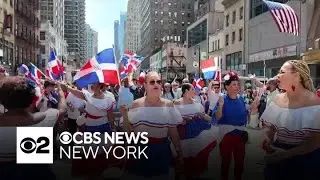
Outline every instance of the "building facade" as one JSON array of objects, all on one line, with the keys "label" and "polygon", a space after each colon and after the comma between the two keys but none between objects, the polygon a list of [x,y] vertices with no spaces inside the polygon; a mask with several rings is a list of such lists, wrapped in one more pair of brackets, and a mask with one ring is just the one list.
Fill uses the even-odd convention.
[{"label": "building facade", "polygon": [[208,44],[209,36],[218,32],[223,28],[223,22],[224,16],[223,12],[224,10],[221,4],[221,0],[215,1],[217,0],[211,0],[203,1],[199,0],[195,2],[194,8],[197,20],[193,23],[187,28],[187,58],[188,62],[186,64],[186,70],[190,78],[196,73],[201,75],[200,66],[200,61],[208,58],[209,47]]},{"label": "building facade", "polygon": [[39,67],[41,69],[44,71],[47,67],[49,54],[52,49],[54,48],[59,59],[63,59],[62,58],[62,54],[64,57],[63,58],[66,58],[67,52],[67,43],[64,39],[51,24],[49,20],[45,23],[41,23],[40,34],[40,49],[41,63]]},{"label": "building facade", "polygon": [[279,32],[278,28],[273,18],[267,9],[266,5],[255,0],[251,0],[251,3],[245,4],[248,11],[246,14],[246,22],[245,54],[245,58],[248,68],[248,73],[254,74],[261,77],[271,78],[277,74],[280,68],[285,61],[291,59],[300,59],[300,54],[306,51],[306,43],[308,27],[306,26],[307,20],[306,13],[301,13],[302,11],[306,12],[307,8],[304,4],[298,1],[294,1],[286,2],[289,0],[282,0],[281,3],[286,3],[294,9],[300,22],[300,36],[295,36],[285,33]]},{"label": "building facade", "polygon": [[13,1],[1,1],[0,4],[1,11],[0,12],[0,23],[1,35],[0,40],[1,44],[0,49],[0,64],[4,66],[8,72],[12,74],[16,68],[15,66],[14,51],[14,29],[13,25],[14,19],[14,6]]},{"label": "building facade", "polygon": [[119,21],[117,20],[115,21],[114,22],[114,46],[116,59],[118,60],[120,59],[120,55],[119,40]]},{"label": "building facade", "polygon": [[178,0],[166,1],[159,0],[153,1],[145,0],[141,0],[140,10],[141,18],[140,32],[141,42],[140,54],[145,57],[148,57],[154,53],[152,52],[158,48],[161,48],[163,43],[169,42],[184,43],[186,40],[186,32],[187,26],[191,24],[194,20],[194,15],[193,11],[194,7],[194,0],[186,0],[182,1]]},{"label": "building facade", "polygon": [[127,13],[125,12],[121,12],[120,15],[120,20],[118,36],[120,37],[118,37],[119,43],[118,41],[119,46],[120,56],[124,53],[125,49],[125,47],[126,41],[125,43],[126,37],[126,23]]},{"label": "building facade", "polygon": [[86,49],[87,47],[86,54],[87,52],[86,59],[90,59],[98,53],[98,32],[97,32],[91,28],[89,24],[87,24],[86,26],[87,36],[86,34],[87,40],[87,44]]},{"label": "building facade", "polygon": [[[40,58],[39,52],[40,44],[39,36],[40,34],[40,10],[39,1],[35,0],[31,0],[27,1],[23,0],[15,0],[14,5],[15,9],[14,13],[15,29],[14,33],[15,37],[15,50],[14,48],[15,56],[15,63],[18,64],[22,63],[27,64],[32,63],[39,66],[40,61],[37,60]],[[7,1],[8,3],[13,1]]]},{"label": "building facade", "polygon": [[[64,16],[64,0],[41,0],[40,3],[40,13],[41,31],[48,31],[46,30],[50,28],[45,28],[48,26],[52,26],[55,30],[56,32],[54,36],[59,38],[54,44],[55,50],[56,48],[57,55],[63,57],[62,59],[66,58],[67,54],[64,49],[64,48],[68,47],[64,44],[64,25],[65,21]],[[43,49],[41,46],[39,51],[43,51],[41,49]],[[50,25],[47,25],[47,24],[49,20]],[[40,41],[43,42],[43,39],[42,41],[40,37]],[[43,35],[40,36],[44,37]]]},{"label": "building facade", "polygon": [[[213,34],[209,35],[209,37],[208,42],[209,40],[208,49],[208,56],[211,57],[220,57],[221,59],[226,56],[224,56],[224,47],[225,41],[224,43],[225,38],[225,34],[223,29],[220,30]],[[224,74],[226,73],[225,69],[222,68],[225,67],[225,61],[221,61],[219,65],[218,63],[219,68],[222,70],[222,74]]]},{"label": "building facade", "polygon": [[84,62],[86,54],[85,52],[86,48],[85,27],[85,0],[65,0],[64,5],[64,14],[65,18],[64,33],[64,37],[68,44],[68,54],[74,57],[78,61],[77,66],[81,66],[79,65]]},{"label": "building facade", "polygon": [[224,50],[223,65],[222,69],[226,71],[234,71],[241,75],[245,75],[245,70],[243,57],[244,37],[244,0],[223,0],[222,3],[225,9],[224,14],[225,18],[224,19],[224,31],[225,35],[224,44]]},{"label": "building facade", "polygon": [[86,7],[85,0],[78,0],[79,12],[79,20],[80,38],[79,43],[80,41],[80,59],[82,62],[86,62],[87,61],[86,56],[87,55],[86,50],[87,50],[86,47],[87,44],[86,39],[87,41],[86,34],[87,36],[86,29],[86,10],[85,5]]},{"label": "building facade", "polygon": [[140,5],[140,0],[130,0],[128,1],[127,10],[126,30],[125,50],[126,49],[135,52],[139,51],[140,45]]}]

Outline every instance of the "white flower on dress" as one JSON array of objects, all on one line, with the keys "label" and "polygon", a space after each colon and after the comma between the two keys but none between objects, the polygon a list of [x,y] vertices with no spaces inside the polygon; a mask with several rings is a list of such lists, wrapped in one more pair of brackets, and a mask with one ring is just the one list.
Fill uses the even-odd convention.
[{"label": "white flower on dress", "polygon": [[230,75],[228,74],[224,76],[224,80],[227,81],[230,79]]}]

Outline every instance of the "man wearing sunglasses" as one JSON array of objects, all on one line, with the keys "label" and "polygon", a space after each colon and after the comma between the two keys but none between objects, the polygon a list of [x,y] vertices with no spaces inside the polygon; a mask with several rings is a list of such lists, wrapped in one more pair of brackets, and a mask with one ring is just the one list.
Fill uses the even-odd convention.
[{"label": "man wearing sunglasses", "polygon": [[209,104],[209,108],[208,115],[210,115],[211,117],[213,110],[214,110],[216,105],[218,101],[220,96],[222,95],[221,91],[220,82],[215,80],[213,80],[209,83],[208,87],[208,91],[207,91],[209,103],[211,104]]}]

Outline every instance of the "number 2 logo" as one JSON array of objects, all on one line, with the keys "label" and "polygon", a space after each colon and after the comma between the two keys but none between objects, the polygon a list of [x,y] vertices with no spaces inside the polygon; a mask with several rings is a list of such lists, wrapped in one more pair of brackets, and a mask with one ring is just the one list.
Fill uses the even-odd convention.
[{"label": "number 2 logo", "polygon": [[50,142],[48,138],[46,137],[40,137],[36,140],[32,139],[34,138],[26,137],[28,138],[25,138],[21,141],[20,146],[21,151],[27,154],[30,154],[34,152],[35,151],[40,154],[50,153],[48,149],[44,149],[49,146]]}]

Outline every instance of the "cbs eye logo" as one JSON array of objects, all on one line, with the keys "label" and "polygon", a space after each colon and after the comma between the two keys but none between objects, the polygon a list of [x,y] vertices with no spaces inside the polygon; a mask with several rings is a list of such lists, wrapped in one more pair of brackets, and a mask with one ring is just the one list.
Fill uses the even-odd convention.
[{"label": "cbs eye logo", "polygon": [[44,148],[47,148],[49,146],[50,142],[49,138],[45,137],[40,137],[36,139],[36,140],[30,137],[25,137],[27,138],[22,139],[20,143],[20,147],[21,151],[27,154],[30,154],[34,152],[41,154],[51,153],[50,152],[50,150]]}]

